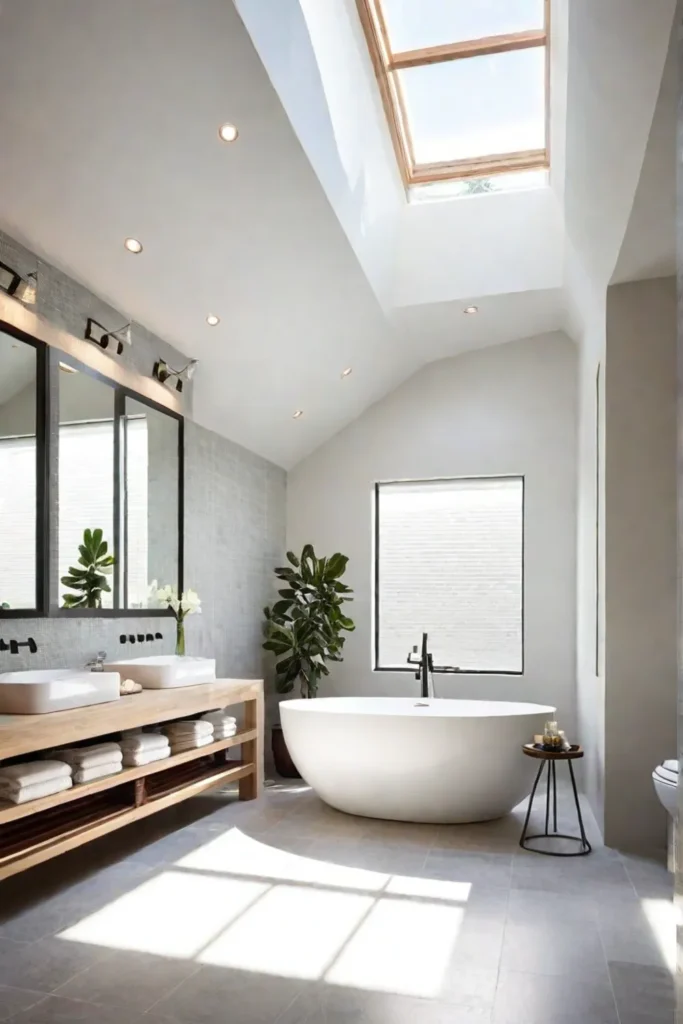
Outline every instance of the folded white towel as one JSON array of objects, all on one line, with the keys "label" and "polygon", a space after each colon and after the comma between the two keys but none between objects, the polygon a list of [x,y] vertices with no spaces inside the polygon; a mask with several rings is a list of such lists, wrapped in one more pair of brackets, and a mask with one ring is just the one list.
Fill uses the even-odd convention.
[{"label": "folded white towel", "polygon": [[120,745],[124,755],[124,762],[126,753],[152,752],[162,749],[168,745],[168,741],[167,737],[161,734],[153,733],[142,733],[135,736],[128,737],[122,740]]},{"label": "folded white towel", "polygon": [[75,768],[87,769],[122,761],[122,750],[118,743],[109,742],[81,748],[71,748],[55,751],[54,756],[66,762]]},{"label": "folded white towel", "polygon": [[0,782],[14,783],[18,787],[22,787],[37,784],[58,778],[71,777],[71,767],[61,760],[40,760],[17,764],[0,768]]},{"label": "folded white towel", "polygon": [[214,725],[227,723],[236,724],[236,718],[228,715],[226,711],[220,710],[206,713],[201,718],[201,720],[210,722]]},{"label": "folded white towel", "polygon": [[213,742],[213,736],[204,737],[181,739],[171,741],[171,749],[172,753],[179,753],[209,745]]},{"label": "folded white towel", "polygon": [[0,798],[15,804],[22,804],[29,801],[56,794],[72,788],[72,779],[70,775],[54,778],[30,785],[23,786],[13,790],[7,789],[0,791]]},{"label": "folded white towel", "polygon": [[214,730],[214,734],[213,738],[216,741],[232,737],[236,734],[237,730],[237,726],[231,726],[224,728],[218,728]]},{"label": "folded white towel", "polygon": [[164,732],[171,735],[211,735],[213,732],[213,724],[207,721],[195,720],[190,721],[185,721],[169,723],[163,727]]},{"label": "folded white towel", "polygon": [[73,781],[80,784],[85,783],[113,774],[120,772],[122,769],[122,762],[120,760],[107,763],[101,763],[94,766],[79,768],[74,770]]},{"label": "folded white towel", "polygon": [[153,750],[141,751],[124,751],[124,765],[130,767],[137,766],[141,766],[165,759],[169,757],[171,753],[170,746],[167,741],[165,747]]}]

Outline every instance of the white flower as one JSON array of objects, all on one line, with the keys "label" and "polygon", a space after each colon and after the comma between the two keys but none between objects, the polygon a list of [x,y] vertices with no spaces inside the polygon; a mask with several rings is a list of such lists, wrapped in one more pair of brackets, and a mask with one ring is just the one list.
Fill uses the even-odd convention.
[{"label": "white flower", "polygon": [[191,589],[187,589],[181,596],[180,607],[184,614],[188,614],[201,613],[201,601],[197,592]]},{"label": "white flower", "polygon": [[175,614],[179,611],[180,605],[176,589],[172,585],[167,585],[156,590],[156,596],[160,605],[165,605],[172,608]]}]

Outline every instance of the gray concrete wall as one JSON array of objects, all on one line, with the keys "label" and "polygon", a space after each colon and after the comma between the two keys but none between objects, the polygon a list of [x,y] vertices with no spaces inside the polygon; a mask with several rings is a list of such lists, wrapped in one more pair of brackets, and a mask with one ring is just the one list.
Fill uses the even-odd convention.
[{"label": "gray concrete wall", "polygon": [[676,751],[676,280],[670,277],[611,286],[607,294],[605,402],[606,431],[605,470],[605,767],[604,836],[609,846],[644,851],[665,850],[667,818],[652,789],[652,768]]}]

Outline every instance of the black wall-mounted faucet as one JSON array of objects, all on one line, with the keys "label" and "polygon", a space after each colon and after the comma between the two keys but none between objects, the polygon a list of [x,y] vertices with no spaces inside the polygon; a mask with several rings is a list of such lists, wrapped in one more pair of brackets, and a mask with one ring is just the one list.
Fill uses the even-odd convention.
[{"label": "black wall-mounted faucet", "polygon": [[119,641],[121,644],[132,643],[130,644],[152,642],[163,639],[163,633],[157,632],[154,636],[151,632],[146,634],[140,633],[136,635],[132,633],[128,635],[124,634],[120,634]]},{"label": "black wall-mounted faucet", "polygon": [[[9,646],[10,653],[18,655],[20,647],[28,647],[31,654],[37,653],[38,648],[35,640],[30,636],[25,642],[19,642],[15,640],[10,640]],[[0,641],[0,650],[7,650],[8,648],[4,641]]]}]

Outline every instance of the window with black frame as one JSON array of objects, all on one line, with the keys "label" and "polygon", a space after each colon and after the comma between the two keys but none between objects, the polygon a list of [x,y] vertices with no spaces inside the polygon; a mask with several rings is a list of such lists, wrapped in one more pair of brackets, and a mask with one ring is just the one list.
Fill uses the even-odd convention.
[{"label": "window with black frame", "polygon": [[429,634],[429,647],[435,663],[469,673],[521,674],[524,666],[524,479],[518,476],[462,479],[416,480],[377,483],[375,491],[375,668],[379,670],[405,670],[407,654],[425,631]]}]

